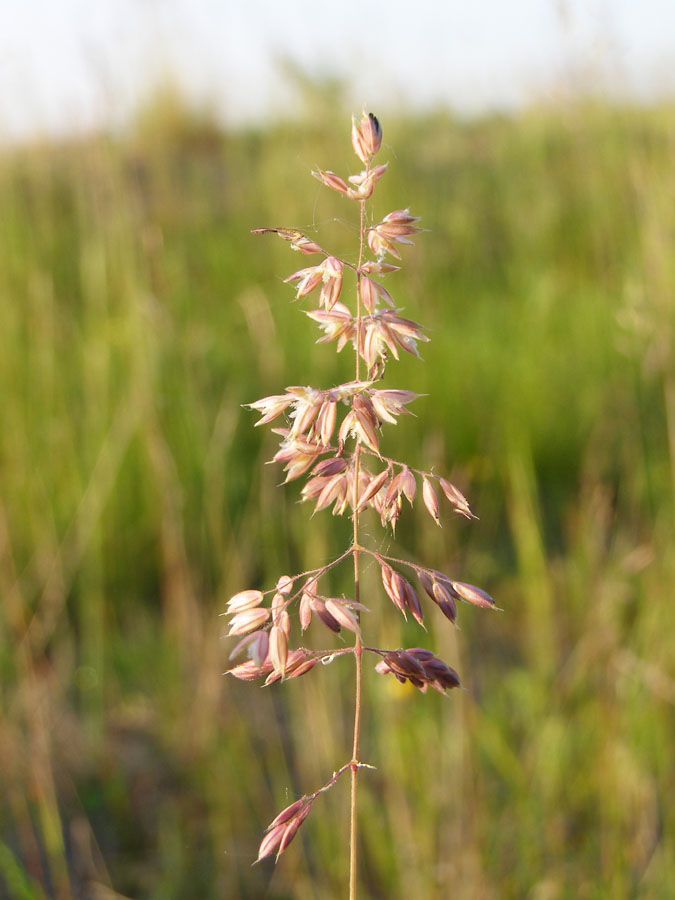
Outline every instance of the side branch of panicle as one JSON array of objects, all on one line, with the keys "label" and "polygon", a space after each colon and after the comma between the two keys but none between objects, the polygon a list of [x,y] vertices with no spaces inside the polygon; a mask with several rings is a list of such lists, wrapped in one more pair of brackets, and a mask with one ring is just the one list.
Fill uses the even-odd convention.
[{"label": "side branch of panicle", "polygon": [[375,667],[379,674],[393,674],[402,684],[408,681],[424,693],[429,686],[440,693],[460,686],[458,673],[430,651],[423,648],[412,648],[387,652],[381,661]]},{"label": "side branch of panicle", "polygon": [[310,239],[301,231],[294,229],[278,227],[274,228],[259,228],[251,229],[251,233],[255,235],[269,233],[274,233],[291,244],[291,248],[308,255],[325,252],[318,244]]}]

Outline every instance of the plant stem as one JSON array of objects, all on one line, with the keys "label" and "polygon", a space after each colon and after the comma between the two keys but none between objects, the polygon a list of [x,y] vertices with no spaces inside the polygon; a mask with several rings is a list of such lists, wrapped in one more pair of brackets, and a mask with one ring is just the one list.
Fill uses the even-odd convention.
[{"label": "plant stem", "polygon": [[[357,844],[357,788],[361,706],[362,668],[362,642],[358,633],[355,639],[354,653],[356,670],[355,692],[354,727],[353,749],[352,754],[350,823],[350,881],[349,896],[350,900],[356,900]],[[358,552],[356,549],[354,556],[355,572],[355,598],[358,602],[359,590]],[[357,530],[356,523],[357,517],[355,513],[355,533]]]},{"label": "plant stem", "polygon": [[[350,827],[350,861],[349,900],[356,900],[357,858],[357,806],[358,768],[361,710],[362,678],[362,640],[357,632],[354,646],[355,668],[355,696],[353,742],[351,778]],[[361,444],[357,441],[354,457],[352,517],[353,521],[354,594],[355,601],[360,603],[359,550],[359,477]],[[357,383],[360,379],[361,337],[361,275],[357,273],[356,302],[356,353],[355,376]],[[360,202],[360,240],[358,268],[362,265],[365,234],[365,200]]]}]

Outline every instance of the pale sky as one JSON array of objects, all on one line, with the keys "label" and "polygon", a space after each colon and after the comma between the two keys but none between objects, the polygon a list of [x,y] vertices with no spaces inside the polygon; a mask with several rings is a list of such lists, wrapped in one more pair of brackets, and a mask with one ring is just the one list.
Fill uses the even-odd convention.
[{"label": "pale sky", "polygon": [[236,122],[293,111],[293,96],[279,75],[278,59],[292,60],[310,73],[343,77],[351,84],[348,98],[356,110],[365,104],[383,111],[402,101],[420,106],[443,103],[463,111],[506,108],[554,96],[582,77],[598,89],[649,97],[675,92],[675,0],[472,0],[344,0],[334,5],[315,0],[0,0],[0,136],[16,137],[35,131],[63,132],[109,121],[119,123],[162,76],[169,74],[198,100],[209,100],[225,121]]}]

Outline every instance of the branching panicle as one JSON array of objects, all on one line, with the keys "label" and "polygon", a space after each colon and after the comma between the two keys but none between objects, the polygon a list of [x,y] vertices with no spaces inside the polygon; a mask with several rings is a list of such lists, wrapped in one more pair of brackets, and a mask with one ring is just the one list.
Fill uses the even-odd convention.
[{"label": "branching panicle", "polygon": [[[383,260],[388,255],[401,259],[396,245],[408,245],[421,230],[407,208],[392,211],[375,225],[366,226],[366,203],[388,166],[372,164],[382,142],[382,127],[371,112],[352,123],[352,147],[366,169],[345,179],[326,169],[311,173],[328,187],[358,204],[360,229],[357,265],[330,253],[297,228],[257,228],[253,234],[275,233],[304,255],[323,255],[321,263],[296,270],[284,280],[295,285],[295,299],[315,296],[317,305],[306,311],[324,333],[317,342],[336,341],[338,352],[351,343],[355,353],[355,380],[333,387],[290,386],[284,392],[247,404],[260,415],[256,427],[284,417],[284,425],[273,429],[282,439],[272,462],[282,463],[286,482],[307,476],[300,498],[313,502],[315,512],[332,506],[333,515],[350,514],[353,526],[352,545],[337,558],[315,570],[281,578],[271,591],[244,590],[230,598],[226,615],[230,616],[228,635],[241,636],[230,657],[247,656],[228,673],[242,680],[264,679],[266,685],[308,674],[325,653],[292,646],[291,615],[297,616],[301,634],[314,623],[333,634],[346,630],[354,635],[354,646],[329,652],[331,657],[354,655],[356,667],[353,757],[320,789],[291,803],[269,824],[257,858],[283,853],[308,815],[316,798],[335,784],[341,774],[351,772],[350,900],[356,898],[356,840],[357,774],[367,765],[358,760],[361,707],[361,658],[364,651],[380,657],[374,669],[425,691],[429,686],[441,693],[460,685],[458,674],[428,649],[386,649],[362,645],[362,614],[369,611],[360,601],[359,557],[365,553],[380,565],[383,591],[405,619],[408,613],[423,627],[424,610],[416,589],[398,570],[401,566],[414,572],[424,593],[450,622],[456,622],[458,601],[494,608],[494,600],[482,589],[408,561],[384,556],[360,544],[359,520],[368,508],[375,510],[383,526],[395,527],[405,500],[412,506],[420,496],[429,515],[439,527],[443,523],[439,496],[445,497],[454,511],[468,519],[475,518],[463,493],[447,479],[382,455],[379,442],[384,424],[394,425],[419,395],[407,390],[377,387],[391,358],[398,360],[400,350],[418,356],[417,344],[428,340],[420,324],[404,317],[380,279],[400,268]],[[329,570],[350,558],[354,569],[354,598],[328,597],[319,584]],[[345,289],[351,274],[353,287],[351,295]]]}]

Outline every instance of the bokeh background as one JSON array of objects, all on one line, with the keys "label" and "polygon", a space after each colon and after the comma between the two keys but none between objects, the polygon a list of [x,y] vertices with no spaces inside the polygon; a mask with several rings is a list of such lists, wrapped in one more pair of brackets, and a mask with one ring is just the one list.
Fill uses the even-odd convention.
[{"label": "bokeh background", "polygon": [[[467,493],[480,521],[446,518],[440,531],[422,510],[404,515],[389,549],[489,589],[504,612],[462,608],[459,632],[429,610],[427,633],[400,622],[371,569],[366,572],[367,634],[386,646],[428,645],[460,670],[466,690],[444,698],[406,690],[367,669],[363,758],[378,767],[363,777],[361,831],[362,897],[431,900],[666,898],[675,896],[675,522],[675,193],[674,8],[664,2],[545,3],[407,4],[212,3],[7,3],[0,45],[0,704],[0,896],[20,900],[336,898],[346,896],[347,783],[323,796],[282,861],[251,867],[264,825],[298,794],[318,788],[350,755],[353,674],[346,659],[269,690],[221,676],[230,663],[221,614],[229,595],[317,565],[346,546],[349,524],[298,504],[299,487],[277,488],[281,473],[266,465],[276,443],[240,405],[293,384],[331,385],[352,376],[349,359],[323,344],[281,280],[302,263],[280,240],[251,237],[250,227],[298,226],[351,253],[355,210],[309,177],[312,167],[355,172],[348,118],[365,104],[381,117],[388,172],[376,191],[374,215],[410,205],[426,228],[388,285],[406,312],[430,328],[423,363],[410,358],[391,368],[386,383],[425,394],[384,443],[391,455],[450,475]],[[349,593],[348,573],[337,573],[331,588]],[[366,526],[376,547],[384,540],[375,521]]]}]

